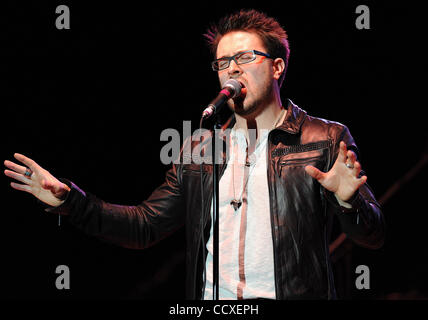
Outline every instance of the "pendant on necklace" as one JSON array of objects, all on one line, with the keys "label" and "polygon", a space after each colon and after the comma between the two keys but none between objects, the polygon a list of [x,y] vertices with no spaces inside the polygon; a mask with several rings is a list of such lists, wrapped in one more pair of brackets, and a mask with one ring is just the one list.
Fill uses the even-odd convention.
[{"label": "pendant on necklace", "polygon": [[240,201],[235,199],[230,202],[230,203],[233,207],[236,212],[240,207],[242,205],[242,201]]}]

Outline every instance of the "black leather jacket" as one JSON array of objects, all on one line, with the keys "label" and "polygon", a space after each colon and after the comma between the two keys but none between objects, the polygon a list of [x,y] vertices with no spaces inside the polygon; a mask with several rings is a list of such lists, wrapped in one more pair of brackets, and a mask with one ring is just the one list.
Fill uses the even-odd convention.
[{"label": "black leather jacket", "polygon": [[[379,248],[383,245],[385,228],[383,215],[368,185],[363,185],[351,199],[352,209],[346,209],[340,206],[332,193],[328,192],[315,180],[305,172],[304,167],[310,163],[325,172],[331,168],[337,157],[340,140],[345,141],[348,147],[358,153],[355,143],[346,126],[339,123],[312,117],[288,100],[288,111],[283,124],[269,133],[267,150],[268,154],[267,176],[269,188],[270,208],[274,254],[276,299],[332,299],[336,297],[329,254],[329,241],[333,215],[337,216],[343,231],[357,244],[369,248]],[[71,188],[66,200],[60,207],[46,210],[69,215],[69,221],[87,233],[128,248],[144,248],[152,245],[184,225],[186,229],[186,299],[202,299],[203,272],[201,237],[201,210],[200,165],[194,163],[186,164],[173,164],[166,174],[165,182],[154,191],[149,198],[137,206],[121,206],[107,203],[81,190],[69,180],[63,179]],[[204,216],[205,241],[208,241],[211,223],[210,212],[212,196],[212,165],[203,164]],[[222,164],[219,170],[221,177],[226,166]],[[229,127],[233,125],[234,119],[228,122]],[[198,143],[192,142],[193,147]]]}]

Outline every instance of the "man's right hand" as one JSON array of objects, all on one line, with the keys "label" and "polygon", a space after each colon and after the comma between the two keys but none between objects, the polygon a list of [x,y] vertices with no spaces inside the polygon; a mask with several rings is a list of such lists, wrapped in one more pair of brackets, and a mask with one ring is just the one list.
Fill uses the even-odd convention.
[{"label": "man's right hand", "polygon": [[[4,161],[4,165],[11,170],[4,170],[5,175],[24,183],[20,184],[11,181],[11,187],[17,190],[24,191],[30,193],[43,202],[54,207],[61,205],[63,203],[66,196],[70,190],[68,186],[57,179],[46,170],[41,167],[33,160],[19,153],[15,153],[14,156],[17,160],[24,164],[25,166],[18,165],[11,161],[7,160]],[[29,168],[30,170],[31,176],[26,176],[25,173]]]}]

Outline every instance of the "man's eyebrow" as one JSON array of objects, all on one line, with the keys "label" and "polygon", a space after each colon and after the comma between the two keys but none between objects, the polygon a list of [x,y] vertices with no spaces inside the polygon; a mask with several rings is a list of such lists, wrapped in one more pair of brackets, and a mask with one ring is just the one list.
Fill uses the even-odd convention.
[{"label": "man's eyebrow", "polygon": [[235,55],[239,53],[241,53],[249,50],[239,50],[234,52],[233,53],[231,56],[223,56],[219,58],[216,59],[220,59],[225,58],[230,58],[230,57]]}]

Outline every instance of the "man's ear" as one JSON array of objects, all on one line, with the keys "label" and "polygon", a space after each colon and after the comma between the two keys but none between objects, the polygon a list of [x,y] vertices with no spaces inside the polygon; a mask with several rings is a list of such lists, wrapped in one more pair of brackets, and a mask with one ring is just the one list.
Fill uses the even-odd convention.
[{"label": "man's ear", "polygon": [[274,78],[278,81],[284,71],[285,67],[285,63],[283,59],[281,58],[276,58],[273,62],[273,66]]}]

